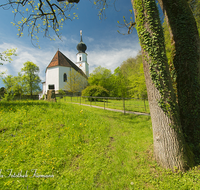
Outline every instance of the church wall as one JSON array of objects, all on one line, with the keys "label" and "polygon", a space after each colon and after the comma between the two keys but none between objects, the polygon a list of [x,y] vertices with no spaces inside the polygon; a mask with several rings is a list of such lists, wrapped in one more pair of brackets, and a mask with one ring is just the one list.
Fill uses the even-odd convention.
[{"label": "church wall", "polygon": [[77,63],[77,66],[84,72],[87,77],[89,77],[89,64],[86,62],[81,62]]},{"label": "church wall", "polygon": [[[87,83],[87,79],[79,73],[72,68],[64,67],[66,68],[60,68],[60,89],[64,89],[63,90],[80,92],[86,87]],[[63,81],[63,77],[61,77],[65,74],[63,73],[67,73],[67,82],[65,82]]]},{"label": "church wall", "polygon": [[87,62],[87,54],[85,53],[78,53],[77,56],[77,62]]},{"label": "church wall", "polygon": [[89,64],[87,62],[85,65],[85,73],[88,78],[89,76]]},{"label": "church wall", "polygon": [[41,85],[43,85],[43,94],[46,94],[46,83],[45,82]]},{"label": "church wall", "polygon": [[69,78],[71,68],[69,67],[64,67],[60,66],[59,69],[59,89],[67,90],[66,87],[66,82],[64,82],[64,74],[65,72],[67,76],[67,80],[68,82]]},{"label": "church wall", "polygon": [[76,65],[85,73],[88,78],[89,76],[89,64],[87,62],[87,54],[85,53],[78,53],[77,56],[77,60]]},{"label": "church wall", "polygon": [[56,67],[47,68],[46,75],[46,94],[48,89],[49,89],[49,85],[54,85],[56,91],[57,90],[59,89],[59,68],[58,66]]}]

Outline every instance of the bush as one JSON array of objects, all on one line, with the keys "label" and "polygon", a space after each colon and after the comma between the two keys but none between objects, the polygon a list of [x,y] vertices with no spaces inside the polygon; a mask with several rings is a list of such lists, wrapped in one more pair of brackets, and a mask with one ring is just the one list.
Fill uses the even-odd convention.
[{"label": "bush", "polygon": [[63,90],[61,89],[57,91],[59,92],[58,93],[61,95],[65,95],[67,93]]},{"label": "bush", "polygon": [[4,95],[3,100],[6,101],[10,101],[14,99],[14,94],[13,94],[6,92]]},{"label": "bush", "polygon": [[[82,91],[82,96],[87,96],[102,97],[108,97],[109,95],[109,94],[108,90],[107,90],[101,86],[93,85],[94,86],[89,86]],[[88,100],[91,100],[89,97]],[[92,101],[94,100],[93,98]]]}]

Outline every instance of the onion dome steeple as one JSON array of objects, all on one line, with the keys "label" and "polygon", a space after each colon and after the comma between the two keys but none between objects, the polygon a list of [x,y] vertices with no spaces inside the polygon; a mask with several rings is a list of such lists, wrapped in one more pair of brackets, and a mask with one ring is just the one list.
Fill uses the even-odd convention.
[{"label": "onion dome steeple", "polygon": [[80,32],[81,38],[80,42],[77,46],[77,49],[79,53],[85,53],[85,52],[87,48],[87,47],[83,41],[82,40],[82,29]]}]

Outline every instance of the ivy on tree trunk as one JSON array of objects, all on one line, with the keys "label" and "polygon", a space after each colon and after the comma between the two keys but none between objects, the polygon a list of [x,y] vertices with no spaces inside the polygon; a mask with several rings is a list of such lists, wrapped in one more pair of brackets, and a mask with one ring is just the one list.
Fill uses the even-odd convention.
[{"label": "ivy on tree trunk", "polygon": [[185,142],[180,119],[180,115],[178,106],[176,102],[176,96],[175,96],[169,71],[164,42],[164,38],[158,10],[156,5],[155,0],[131,0],[135,14],[135,20],[137,24],[137,30],[142,50],[144,71],[147,88],[150,110],[152,121],[154,144],[154,152],[156,160],[164,167],[167,168],[175,169],[175,167],[183,171],[189,168],[193,163],[192,154],[189,148]]},{"label": "ivy on tree trunk", "polygon": [[170,33],[172,42],[174,47],[174,52],[172,56],[172,59],[175,70],[176,76],[177,92],[181,123],[186,141],[190,145],[195,155],[197,163],[200,153],[199,149],[200,139],[200,103],[199,99],[200,95],[200,86],[199,82],[200,76],[200,44],[198,31],[195,19],[187,1],[185,0],[159,0],[162,9],[165,14],[166,20],[171,29]]}]

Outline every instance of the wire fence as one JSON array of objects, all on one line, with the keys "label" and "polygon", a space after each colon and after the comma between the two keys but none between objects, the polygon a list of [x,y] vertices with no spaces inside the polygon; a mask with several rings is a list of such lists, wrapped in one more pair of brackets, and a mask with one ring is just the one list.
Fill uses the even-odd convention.
[{"label": "wire fence", "polygon": [[56,95],[56,97],[57,101],[61,101],[74,103],[90,105],[92,107],[96,106],[101,107],[105,109],[107,108],[119,110],[123,110],[125,115],[127,110],[128,111],[138,112],[145,113],[150,113],[148,101],[147,99],[126,98],[118,97],[102,97],[84,96],[68,96]]}]

